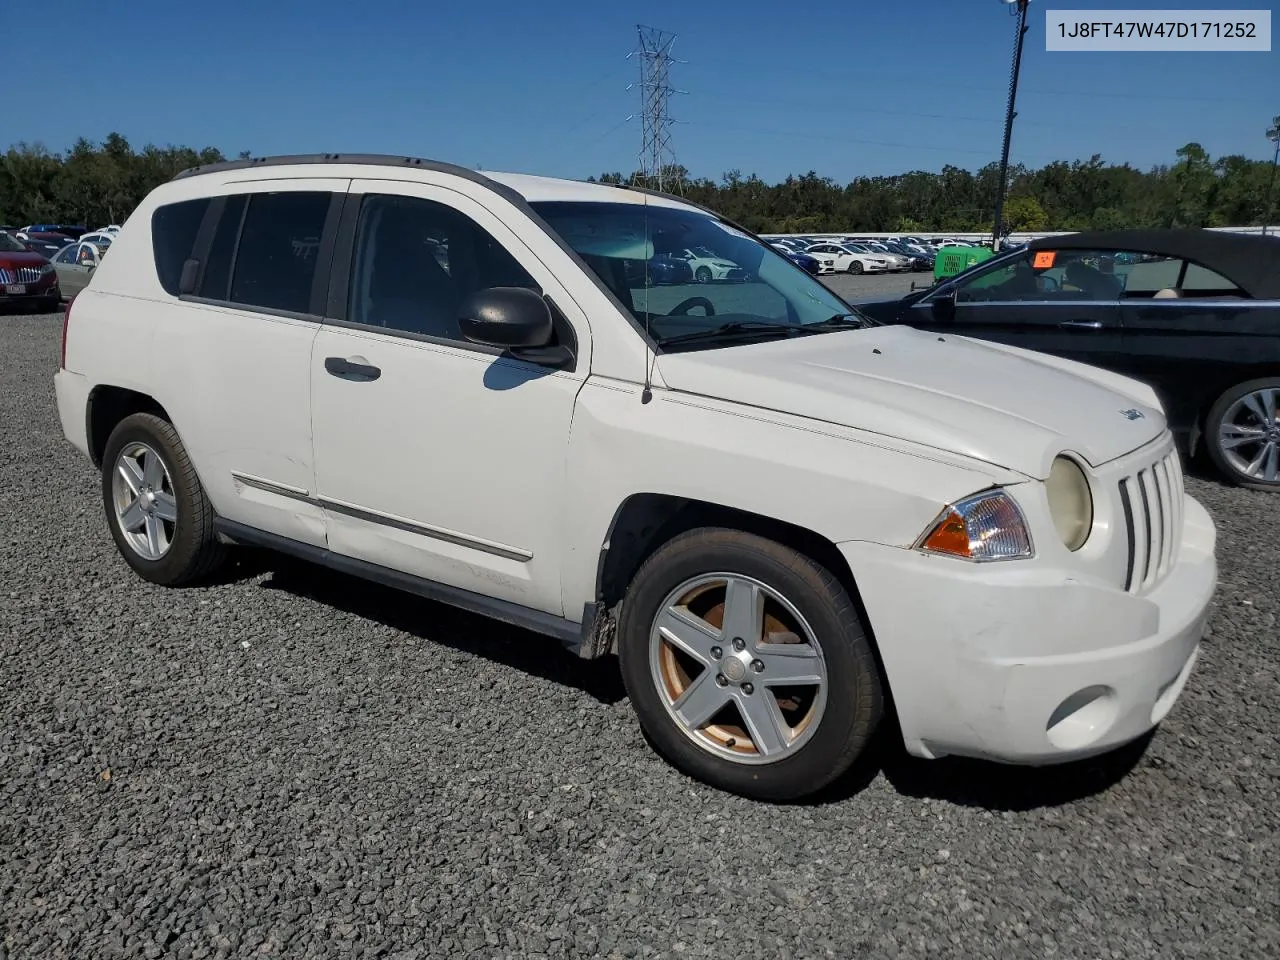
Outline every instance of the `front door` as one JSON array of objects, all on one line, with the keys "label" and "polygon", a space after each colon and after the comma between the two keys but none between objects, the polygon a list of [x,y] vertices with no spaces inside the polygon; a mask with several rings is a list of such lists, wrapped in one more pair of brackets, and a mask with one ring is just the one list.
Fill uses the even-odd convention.
[{"label": "front door", "polygon": [[69,299],[81,292],[87,285],[97,267],[98,261],[92,247],[87,243],[77,243],[67,247],[56,256],[55,265],[60,289],[64,298]]},{"label": "front door", "polygon": [[584,342],[587,324],[550,272],[483,202],[444,187],[409,182],[353,181],[346,217],[354,217],[354,236],[346,255],[337,251],[330,313],[313,346],[311,368],[312,415],[317,493],[328,515],[329,549],[346,556],[561,616],[560,567],[563,546],[565,455],[576,395],[588,371],[581,357],[576,371],[550,370],[463,340],[458,325],[459,307],[470,293],[492,286],[526,286],[548,295]]},{"label": "front door", "polygon": [[[1119,361],[1121,334],[1120,307],[1120,284],[1111,271],[1111,263],[1097,251],[1027,251],[1007,259],[1003,258],[954,282],[946,284],[911,307],[904,319],[908,324],[940,332],[951,332],[1060,356],[1095,366],[1114,368]],[[938,310],[934,302],[947,294],[954,294],[954,311]]]}]

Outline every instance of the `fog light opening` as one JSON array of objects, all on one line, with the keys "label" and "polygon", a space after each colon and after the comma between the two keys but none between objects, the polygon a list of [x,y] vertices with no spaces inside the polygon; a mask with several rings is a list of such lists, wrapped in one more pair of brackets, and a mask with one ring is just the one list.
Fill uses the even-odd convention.
[{"label": "fog light opening", "polygon": [[1049,719],[1046,729],[1046,735],[1051,745],[1060,750],[1076,750],[1089,746],[1102,738],[1116,721],[1120,709],[1115,690],[1105,685],[1096,685],[1077,691],[1060,703]]}]

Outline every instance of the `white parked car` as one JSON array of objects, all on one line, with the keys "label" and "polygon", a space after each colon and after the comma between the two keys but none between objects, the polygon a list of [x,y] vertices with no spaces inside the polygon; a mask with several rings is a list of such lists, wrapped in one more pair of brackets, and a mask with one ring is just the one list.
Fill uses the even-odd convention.
[{"label": "white parked car", "polygon": [[706,246],[697,246],[677,251],[673,256],[677,259],[686,260],[689,264],[695,280],[701,284],[713,280],[743,280],[747,276],[738,264],[725,258]]},{"label": "white parked car", "polygon": [[[864,751],[891,701],[907,752],[924,758],[955,754],[1039,765],[1100,753],[1144,734],[1169,712],[1192,671],[1216,579],[1214,523],[1184,488],[1173,441],[1154,391],[1139,382],[1070,361],[961,337],[873,324],[765,244],[705,210],[661,194],[394,158],[328,155],[226,162],[186,172],[148,194],[67,314],[55,390],[64,435],[100,468],[104,519],[123,559],[145,580],[171,586],[208,576],[236,543],[267,547],[529,628],[592,658],[615,652],[638,720],[662,754],[683,771],[725,789],[770,801],[809,795],[844,774]],[[647,260],[674,235],[746,268],[743,283],[636,287],[623,264]]]},{"label": "white parked car", "polygon": [[116,238],[116,234],[104,231],[97,231],[82,235],[78,240],[78,242],[94,244],[98,251],[105,252],[112,244]]},{"label": "white parked car", "polygon": [[815,256],[823,255],[833,258],[833,271],[855,274],[885,272],[890,268],[887,257],[866,253],[848,245],[829,243],[818,243],[804,251]]},{"label": "white parked car", "polygon": [[857,249],[861,249],[884,258],[888,263],[889,272],[903,272],[909,270],[911,266],[911,261],[910,257],[894,253],[881,243],[872,241],[857,244]]}]

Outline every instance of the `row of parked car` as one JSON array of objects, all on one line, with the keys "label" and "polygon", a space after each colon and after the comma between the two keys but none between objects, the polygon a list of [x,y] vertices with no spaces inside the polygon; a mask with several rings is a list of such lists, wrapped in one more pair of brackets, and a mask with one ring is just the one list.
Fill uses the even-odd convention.
[{"label": "row of parked car", "polygon": [[[919,238],[898,238],[876,239],[853,237],[802,237],[789,236],[765,238],[774,248],[816,275],[843,272],[855,274],[892,272],[896,273],[929,271],[933,269],[938,249],[943,245]],[[812,265],[801,262],[801,257],[817,261]],[[945,245],[956,245],[955,241],[947,241]]]},{"label": "row of parked car", "polygon": [[20,227],[0,226],[0,304],[5,307],[52,310],[84,289],[121,227],[115,224],[93,230],[77,225],[40,223]]}]

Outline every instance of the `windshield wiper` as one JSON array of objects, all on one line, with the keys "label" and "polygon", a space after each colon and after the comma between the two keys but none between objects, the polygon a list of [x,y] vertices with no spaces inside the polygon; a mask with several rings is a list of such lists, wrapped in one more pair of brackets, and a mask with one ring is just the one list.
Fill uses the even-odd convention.
[{"label": "windshield wiper", "polygon": [[857,313],[847,313],[843,314],[837,314],[821,322],[812,324],[806,324],[802,326],[802,330],[824,332],[837,329],[862,329],[873,325],[874,321],[869,318]]},{"label": "windshield wiper", "polygon": [[770,335],[779,334],[790,336],[804,332],[805,328],[800,325],[762,321],[734,321],[711,328],[657,339],[657,345],[662,346],[744,336]]}]

